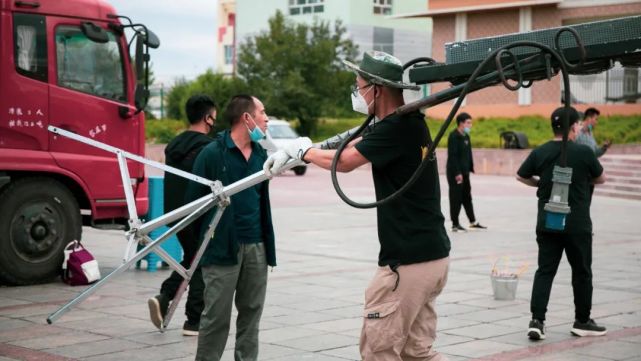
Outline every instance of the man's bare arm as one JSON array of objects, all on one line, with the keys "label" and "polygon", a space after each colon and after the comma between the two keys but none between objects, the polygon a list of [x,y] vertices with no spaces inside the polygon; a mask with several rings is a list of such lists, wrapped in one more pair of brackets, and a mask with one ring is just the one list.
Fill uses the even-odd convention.
[{"label": "man's bare arm", "polygon": [[526,178],[520,177],[522,176],[517,175],[516,179],[520,182],[526,185],[533,187],[537,187],[539,182],[539,179],[535,177]]},{"label": "man's bare arm", "polygon": [[595,178],[592,180],[592,184],[602,184],[606,182],[606,178],[605,173],[604,171],[599,177]]},{"label": "man's bare arm", "polygon": [[[337,172],[349,172],[369,162],[355,147],[351,146],[342,152],[337,165]],[[330,170],[332,161],[337,150],[323,150],[315,148],[311,148],[305,153],[304,160],[326,169]]]}]

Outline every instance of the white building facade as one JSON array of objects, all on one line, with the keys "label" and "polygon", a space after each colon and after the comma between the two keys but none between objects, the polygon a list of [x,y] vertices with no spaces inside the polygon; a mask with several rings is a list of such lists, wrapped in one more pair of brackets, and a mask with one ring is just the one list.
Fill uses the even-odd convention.
[{"label": "white building facade", "polygon": [[[332,24],[339,19],[347,30],[347,35],[358,47],[360,52],[372,50],[381,50],[393,54],[404,62],[419,57],[431,56],[431,19],[391,19],[390,16],[396,13],[404,13],[425,10],[427,5],[425,0],[264,0],[260,1],[250,0],[219,0],[219,33],[224,32],[223,37],[219,36],[219,48],[218,70],[231,75],[235,70],[235,50],[248,38],[268,29],[268,20],[279,10],[291,21],[312,24],[315,20],[326,21]],[[233,38],[233,55],[226,57],[228,47]],[[229,26],[230,12],[232,8],[234,12],[233,26]],[[231,57],[231,65],[227,62]]]}]

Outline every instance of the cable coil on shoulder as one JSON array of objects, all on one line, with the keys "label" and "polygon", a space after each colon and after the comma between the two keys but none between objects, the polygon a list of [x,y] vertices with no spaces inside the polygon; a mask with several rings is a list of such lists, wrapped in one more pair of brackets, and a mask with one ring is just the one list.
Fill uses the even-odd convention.
[{"label": "cable coil on shoulder", "polygon": [[[513,91],[522,88],[528,88],[532,86],[533,80],[524,81],[524,77],[517,57],[511,50],[518,47],[532,47],[540,49],[542,54],[546,60],[546,71],[550,79],[554,71],[551,65],[551,58],[555,59],[559,64],[564,86],[564,96],[563,100],[566,110],[563,122],[563,138],[560,161],[560,166],[565,167],[567,163],[567,157],[566,150],[567,146],[569,122],[568,118],[571,96],[568,69],[576,69],[583,66],[586,55],[586,51],[578,34],[574,29],[565,27],[559,30],[555,36],[555,49],[541,43],[532,41],[517,41],[497,49],[487,56],[485,60],[478,65],[466,83],[434,140],[429,146],[426,156],[408,181],[394,193],[378,201],[367,203],[355,202],[345,195],[340,187],[337,177],[337,165],[343,151],[348,144],[359,136],[374,119],[374,115],[369,115],[363,124],[352,134],[342,141],[333,158],[330,171],[333,185],[340,198],[350,206],[361,209],[365,209],[377,207],[397,199],[415,183],[427,166],[434,158],[434,153],[440,141],[460,107],[467,94],[472,91],[476,80],[490,62],[494,61],[500,82],[508,89]],[[573,35],[574,39],[580,50],[580,61],[576,64],[569,64],[560,48],[560,35],[565,32],[569,32]],[[403,70],[421,62],[436,63],[433,58],[415,58],[404,65]],[[517,84],[513,85],[509,84],[507,71],[512,71],[511,78],[516,77]],[[504,66],[502,60],[506,54],[510,59],[511,63]]]}]

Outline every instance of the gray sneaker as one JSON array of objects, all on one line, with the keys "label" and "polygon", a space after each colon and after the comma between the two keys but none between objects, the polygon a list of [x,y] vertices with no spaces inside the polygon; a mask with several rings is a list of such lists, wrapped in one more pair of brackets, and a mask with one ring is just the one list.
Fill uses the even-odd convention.
[{"label": "gray sneaker", "polygon": [[591,319],[584,323],[583,323],[576,320],[571,331],[572,334],[580,337],[589,336],[602,336],[608,333],[605,327],[597,325],[593,319]]},{"label": "gray sneaker", "polygon": [[150,314],[150,318],[155,327],[162,329],[164,318],[167,312],[169,304],[169,301],[164,295],[160,294],[148,299],[148,305]]}]

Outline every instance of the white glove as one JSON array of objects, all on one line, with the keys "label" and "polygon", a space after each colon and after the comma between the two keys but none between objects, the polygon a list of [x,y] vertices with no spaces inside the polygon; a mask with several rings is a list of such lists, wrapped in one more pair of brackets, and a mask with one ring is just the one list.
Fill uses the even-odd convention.
[{"label": "white glove", "polygon": [[291,158],[285,151],[281,149],[269,156],[263,165],[263,170],[268,177],[271,178],[275,175],[279,174],[281,171],[281,167],[287,163]]},{"label": "white glove", "polygon": [[301,160],[305,154],[312,146],[312,142],[310,138],[306,137],[299,137],[283,148],[291,158]]}]

